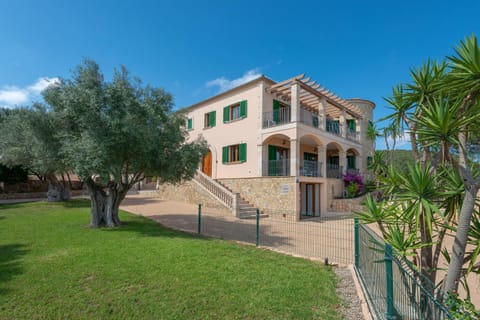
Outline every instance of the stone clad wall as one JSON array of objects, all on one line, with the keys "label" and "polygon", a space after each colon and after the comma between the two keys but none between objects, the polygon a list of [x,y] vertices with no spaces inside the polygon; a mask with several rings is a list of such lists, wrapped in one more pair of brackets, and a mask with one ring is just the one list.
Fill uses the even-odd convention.
[{"label": "stone clad wall", "polygon": [[218,181],[225,185],[234,192],[240,193],[240,196],[254,206],[267,213],[272,213],[276,211],[284,213],[295,214],[296,206],[295,208],[296,201],[297,185],[295,182],[295,177],[259,177],[257,178],[218,179]]},{"label": "stone clad wall", "polygon": [[188,181],[184,183],[177,185],[168,184],[164,184],[160,185],[157,191],[160,198],[164,200],[178,201],[183,202],[194,204],[201,204],[206,207],[222,209],[229,210],[228,208],[214,198],[205,190],[194,182],[192,181]]},{"label": "stone clad wall", "polygon": [[333,199],[330,204],[329,211],[340,212],[351,212],[363,210],[363,206],[360,204],[365,200],[366,196],[364,195],[356,198],[346,199]]}]

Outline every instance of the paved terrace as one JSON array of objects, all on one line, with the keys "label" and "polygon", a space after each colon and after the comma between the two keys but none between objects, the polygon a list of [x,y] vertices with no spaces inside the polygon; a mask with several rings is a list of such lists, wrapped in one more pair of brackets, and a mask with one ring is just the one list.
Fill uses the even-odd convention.
[{"label": "paved terrace", "polygon": [[[310,219],[296,222],[285,218],[282,214],[260,218],[260,246],[293,255],[322,261],[327,257],[331,263],[337,263],[341,265],[353,264],[353,220],[350,215],[346,217],[342,214],[330,213],[327,217]],[[167,227],[192,233],[196,233],[198,229],[198,206],[184,203],[162,200],[157,197],[141,194],[129,196],[123,201],[121,209],[133,213],[150,218]],[[213,237],[249,243],[255,243],[256,237],[255,219],[237,219],[227,210],[202,208],[202,234]]]}]

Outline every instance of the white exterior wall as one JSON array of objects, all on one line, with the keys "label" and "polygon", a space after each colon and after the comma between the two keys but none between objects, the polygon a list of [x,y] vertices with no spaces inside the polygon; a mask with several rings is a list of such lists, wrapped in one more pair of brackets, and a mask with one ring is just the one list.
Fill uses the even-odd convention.
[{"label": "white exterior wall", "polygon": [[[200,135],[204,137],[209,144],[209,147],[212,152],[212,178],[225,178],[256,177],[260,176],[258,172],[257,149],[257,134],[260,130],[259,109],[261,109],[261,86],[259,82],[254,82],[251,86],[234,92],[227,96],[217,98],[197,106],[187,113],[187,117],[193,119],[193,130],[189,131],[189,141],[194,140]],[[247,146],[247,155],[246,162],[240,163],[222,164],[222,148],[226,146],[240,144],[245,142]],[[246,118],[227,123],[223,123],[223,108],[244,100],[247,100],[247,114]],[[216,125],[212,128],[204,128],[204,114],[212,111],[216,111]]]}]

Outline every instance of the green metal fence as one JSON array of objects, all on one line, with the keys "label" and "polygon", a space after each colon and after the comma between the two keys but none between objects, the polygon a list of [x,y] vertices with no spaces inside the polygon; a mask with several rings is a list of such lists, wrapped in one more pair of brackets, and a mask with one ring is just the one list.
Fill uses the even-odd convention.
[{"label": "green metal fence", "polygon": [[[327,260],[331,263],[346,265],[353,263],[353,219],[351,215],[347,217],[343,216],[335,217],[305,217],[300,220],[295,219],[296,213],[289,210],[267,210],[245,219],[239,219],[232,216],[224,216],[208,210],[199,210],[195,231],[204,235],[254,244],[258,246],[293,255],[323,261]],[[186,217],[181,220],[185,222]]]},{"label": "green metal fence", "polygon": [[394,254],[391,245],[387,244],[373,231],[368,226],[360,225],[355,219],[355,267],[363,286],[365,292],[370,302],[370,306],[373,314],[376,319],[398,320],[403,319],[435,320],[440,319],[453,319],[446,307],[437,301],[434,296],[434,284],[412,268],[408,261]]}]

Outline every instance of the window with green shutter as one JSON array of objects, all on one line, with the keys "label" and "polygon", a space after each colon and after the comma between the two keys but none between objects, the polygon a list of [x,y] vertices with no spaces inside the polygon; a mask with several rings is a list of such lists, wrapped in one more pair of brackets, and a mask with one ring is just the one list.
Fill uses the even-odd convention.
[{"label": "window with green shutter", "polygon": [[243,101],[236,103],[226,107],[224,107],[223,112],[223,122],[226,123],[231,122],[229,121],[239,120],[247,117],[247,100],[243,100]]},{"label": "window with green shutter", "polygon": [[193,120],[192,118],[188,118],[187,121],[187,130],[192,130],[193,128]]},{"label": "window with green shutter", "polygon": [[355,155],[348,155],[347,158],[347,169],[356,169],[356,166]]},{"label": "window with green shutter", "polygon": [[373,158],[370,156],[368,156],[367,159],[367,166],[371,166],[373,162]]},{"label": "window with green shutter", "polygon": [[227,146],[222,147],[222,163],[226,164],[227,163],[239,163],[246,162],[247,156],[247,152],[246,145],[244,142],[243,144],[239,144]]},{"label": "window with green shutter", "polygon": [[348,119],[347,121],[347,125],[350,130],[350,131],[355,132],[356,130],[356,123],[355,119]]},{"label": "window with green shutter", "polygon": [[276,100],[273,100],[273,120],[276,124],[277,123],[279,122],[279,118],[280,102]]},{"label": "window with green shutter", "polygon": [[210,112],[205,114],[204,117],[204,128],[211,128],[215,126],[216,124],[216,111],[212,111]]}]

